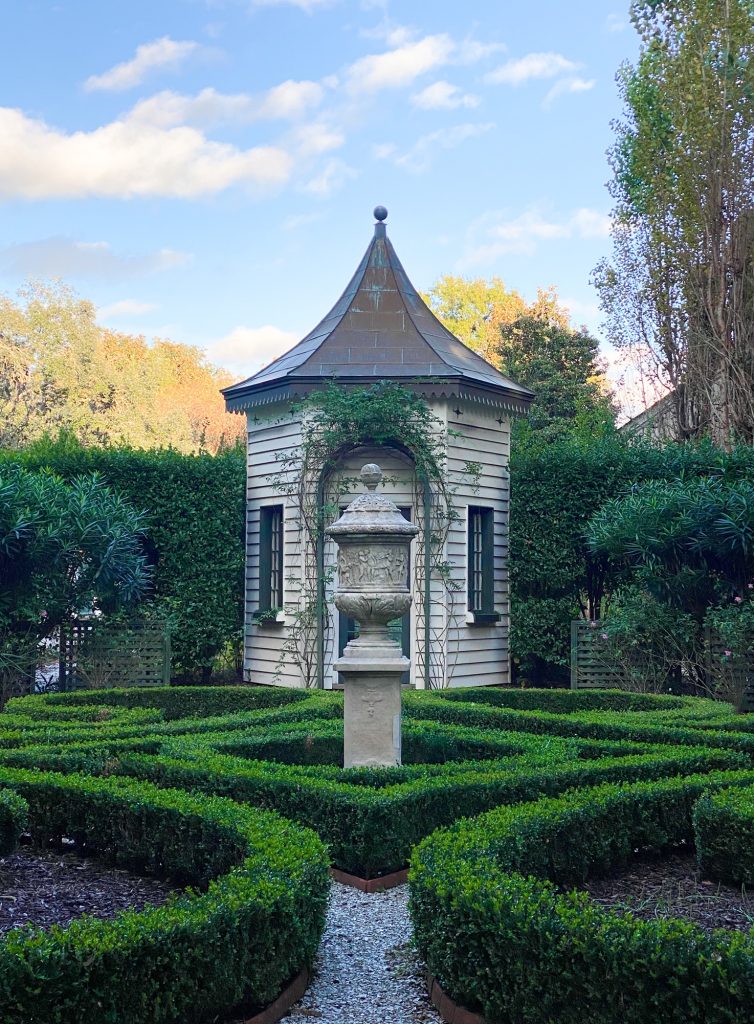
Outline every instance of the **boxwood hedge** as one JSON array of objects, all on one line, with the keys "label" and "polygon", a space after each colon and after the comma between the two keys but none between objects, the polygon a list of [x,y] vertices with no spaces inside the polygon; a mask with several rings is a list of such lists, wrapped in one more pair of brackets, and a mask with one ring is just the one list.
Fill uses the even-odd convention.
[{"label": "boxwood hedge", "polygon": [[442,985],[458,1002],[482,1011],[490,1023],[557,1021],[561,1024],[620,1024],[652,1021],[691,1024],[743,1024],[750,1021],[754,989],[754,935],[720,930],[710,934],[683,920],[644,921],[600,909],[584,892],[566,890],[592,874],[608,871],[629,860],[637,849],[659,850],[692,840],[692,810],[705,791],[754,786],[754,771],[714,773],[631,785],[608,785],[494,811],[434,833],[419,845],[412,856],[410,905],[418,947]]},{"label": "boxwood hedge", "polygon": [[696,848],[700,867],[708,877],[738,884],[751,885],[754,881],[754,789],[742,789],[737,787],[703,795],[694,808],[693,821]]},{"label": "boxwood hedge", "polygon": [[14,851],[19,838],[26,827],[28,819],[28,803],[20,796],[11,790],[5,789],[0,789],[0,857],[6,857]]},{"label": "boxwood hedge", "polygon": [[[143,690],[95,691],[21,699],[10,703],[11,730],[0,730],[0,764],[65,772],[130,776],[160,785],[219,795],[275,811],[316,830],[328,843],[334,865],[370,878],[406,865],[413,845],[432,831],[465,815],[607,781],[635,781],[750,766],[754,734],[713,732],[676,724],[695,715],[705,722],[728,713],[711,702],[618,693],[572,694],[526,691],[525,702],[518,691],[483,690],[405,695],[404,767],[393,770],[340,770],[342,747],[342,698],[337,694],[244,687],[207,689],[188,688]],[[108,720],[43,720],[43,711],[84,710],[95,706],[120,715]],[[130,704],[140,705],[130,713],[148,710],[154,700],[162,720],[142,724],[123,718]],[[505,701],[526,703],[522,709],[505,706]]]},{"label": "boxwood hedge", "polygon": [[17,929],[0,940],[0,1019],[6,1024],[192,1024],[226,1013],[242,1001],[257,1005],[268,1003],[303,966],[311,964],[322,931],[329,880],[327,851],[316,835],[273,814],[238,805],[229,800],[191,795],[124,779],[102,779],[1,768],[0,785],[13,790],[28,803],[28,828],[37,843],[71,836],[82,849],[119,866],[160,875],[192,887],[161,907],[122,913],[110,921],[81,917],[66,928]]}]

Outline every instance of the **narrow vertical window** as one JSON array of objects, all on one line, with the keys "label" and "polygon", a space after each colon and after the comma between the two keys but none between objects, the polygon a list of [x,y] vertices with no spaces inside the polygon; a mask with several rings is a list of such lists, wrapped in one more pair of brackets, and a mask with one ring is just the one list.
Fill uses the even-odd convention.
[{"label": "narrow vertical window", "polygon": [[468,506],[468,534],[467,557],[468,572],[467,591],[467,607],[470,612],[485,614],[494,613],[494,511],[490,508]]},{"label": "narrow vertical window", "polygon": [[283,604],[284,541],[283,524],[283,505],[276,505],[260,508],[260,561],[259,604],[260,610],[281,609]]}]

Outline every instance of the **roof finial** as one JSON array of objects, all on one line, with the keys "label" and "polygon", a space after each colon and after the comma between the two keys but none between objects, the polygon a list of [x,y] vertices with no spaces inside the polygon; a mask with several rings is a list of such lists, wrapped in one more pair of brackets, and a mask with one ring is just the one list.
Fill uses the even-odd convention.
[{"label": "roof finial", "polygon": [[373,212],[375,219],[379,222],[384,222],[388,216],[388,212],[385,206],[379,205],[375,207]]}]

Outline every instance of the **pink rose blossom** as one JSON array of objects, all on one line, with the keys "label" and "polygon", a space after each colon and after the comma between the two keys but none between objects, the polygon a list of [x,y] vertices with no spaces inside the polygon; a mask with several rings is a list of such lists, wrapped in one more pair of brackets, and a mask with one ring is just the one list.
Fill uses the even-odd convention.
[{"label": "pink rose blossom", "polygon": [[734,599],[735,603],[741,603],[743,599],[739,596],[736,596]]},{"label": "pink rose blossom", "polygon": [[726,650],[725,649],[724,654],[727,657],[731,657],[732,655],[732,651],[730,650]]}]

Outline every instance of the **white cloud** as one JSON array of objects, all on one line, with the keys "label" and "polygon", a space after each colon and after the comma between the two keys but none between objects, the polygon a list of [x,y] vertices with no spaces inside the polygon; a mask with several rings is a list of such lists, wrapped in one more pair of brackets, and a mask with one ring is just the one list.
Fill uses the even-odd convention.
[{"label": "white cloud", "polygon": [[467,39],[461,43],[458,56],[459,63],[467,64],[474,63],[484,59],[493,54],[503,52],[507,49],[505,44],[494,42],[484,43],[471,39]]},{"label": "white cloud", "polygon": [[568,309],[572,322],[582,325],[586,325],[591,331],[595,332],[599,330],[602,317],[598,303],[593,301],[586,301],[571,297],[565,297],[560,300],[562,305]]},{"label": "white cloud", "polygon": [[349,90],[356,94],[369,94],[385,89],[396,89],[411,85],[419,77],[437,68],[451,64],[471,64],[505,48],[499,43],[484,43],[471,39],[456,42],[447,32],[415,39],[413,30],[403,26],[396,26],[388,22],[367,33],[373,37],[384,39],[390,48],[384,53],[367,55],[357,60],[346,69],[346,79]]},{"label": "white cloud", "polygon": [[563,95],[570,94],[579,93],[591,90],[596,83],[596,79],[591,79],[587,80],[579,77],[572,77],[562,79],[554,84],[545,97],[543,102],[543,106],[548,107],[559,97]]},{"label": "white cloud", "polygon": [[621,32],[627,28],[627,20],[622,16],[615,13],[610,13],[606,20],[605,27],[608,32]]},{"label": "white cloud", "polygon": [[549,242],[575,238],[586,239],[604,238],[608,236],[611,222],[609,216],[588,208],[580,208],[567,217],[559,220],[546,218],[537,208],[530,208],[512,219],[494,210],[486,213],[471,226],[467,248],[460,265],[467,267],[492,263],[501,256],[510,254],[531,255],[536,252],[541,242]]},{"label": "white cloud", "polygon": [[354,92],[371,93],[388,88],[399,88],[410,84],[421,75],[448,62],[456,47],[451,37],[445,34],[425,37],[415,42],[407,42],[384,53],[364,56],[353,63],[347,70],[349,88]]},{"label": "white cloud", "polygon": [[314,82],[289,80],[272,88],[260,96],[245,94],[222,94],[209,86],[193,97],[166,90],[138,102],[128,116],[132,119],[166,128],[186,124],[202,127],[225,122],[250,122],[263,119],[297,120],[320,104],[324,93],[323,87]]},{"label": "white cloud", "polygon": [[492,84],[506,84],[514,86],[518,86],[533,80],[537,80],[553,78],[559,75],[577,71],[580,65],[557,53],[551,52],[529,53],[521,58],[509,61],[485,75],[485,81]]},{"label": "white cloud", "polygon": [[430,165],[438,150],[454,148],[468,140],[486,133],[495,127],[493,122],[485,123],[468,123],[456,125],[448,129],[439,130],[420,137],[407,152],[399,154],[395,145],[391,143],[374,146],[373,152],[376,158],[391,159],[398,167],[403,167],[414,173],[425,171]]},{"label": "white cloud", "polygon": [[122,63],[99,75],[92,75],[85,81],[84,88],[88,91],[104,90],[109,91],[120,91],[129,89],[141,83],[151,72],[162,69],[175,69],[199,48],[199,44],[192,41],[176,41],[166,36],[152,42],[140,45],[132,59]]},{"label": "white cloud", "polygon": [[588,208],[580,208],[571,217],[569,223],[575,234],[583,238],[605,238],[609,236],[612,222],[608,215]]},{"label": "white cloud", "polygon": [[103,321],[110,319],[118,319],[123,317],[138,316],[144,315],[158,308],[156,303],[137,301],[139,300],[125,299],[98,308],[98,318]]},{"label": "white cloud", "polygon": [[299,126],[291,134],[290,138],[291,142],[300,156],[316,156],[341,147],[345,141],[345,136],[337,129],[324,122],[312,122],[314,123]]},{"label": "white cloud", "polygon": [[328,161],[319,173],[309,180],[303,187],[303,191],[321,198],[328,197],[343,186],[347,181],[357,176],[356,170],[337,157]]},{"label": "white cloud", "polygon": [[372,148],[372,154],[375,159],[389,159],[397,153],[397,146],[393,143],[383,143],[381,144],[375,144]]},{"label": "white cloud", "polygon": [[267,364],[287,350],[300,339],[294,334],[272,325],[265,325],[260,327],[237,326],[227,334],[211,343],[205,350],[208,359],[213,363],[248,376]]},{"label": "white cloud", "polygon": [[252,6],[262,7],[277,6],[294,6],[307,13],[311,13],[318,9],[331,5],[335,0],[251,0]]},{"label": "white cloud", "polygon": [[38,241],[16,244],[0,250],[0,265],[6,273],[23,277],[58,278],[102,278],[112,280],[119,280],[172,269],[185,264],[191,260],[190,254],[167,248],[141,256],[123,255],[115,252],[106,241],[85,242],[62,238],[50,238]]},{"label": "white cloud", "polygon": [[213,142],[192,126],[161,127],[130,114],[89,132],[79,131],[68,135],[11,108],[0,108],[0,195],[31,199],[55,198],[165,196],[186,198],[215,193],[239,183],[263,189],[281,185],[289,179],[293,170],[291,155],[278,146],[259,146],[244,150],[229,144]]},{"label": "white cloud", "polygon": [[478,106],[480,101],[478,97],[471,94],[465,94],[456,86],[444,80],[440,80],[428,86],[411,97],[412,104],[421,109],[456,109],[460,107],[471,108]]}]

